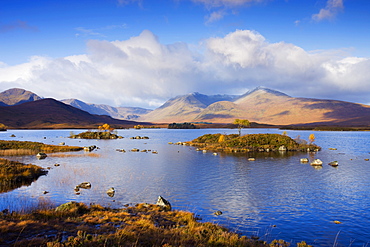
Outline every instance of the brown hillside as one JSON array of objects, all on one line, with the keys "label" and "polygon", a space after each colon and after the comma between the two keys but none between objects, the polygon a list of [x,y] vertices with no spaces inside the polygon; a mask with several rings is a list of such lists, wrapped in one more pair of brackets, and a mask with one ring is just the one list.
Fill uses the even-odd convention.
[{"label": "brown hillside", "polygon": [[113,126],[120,127],[129,127],[138,124],[137,122],[123,120],[119,120],[106,116],[93,115],[86,112],[65,104],[53,99],[44,99],[36,101],[29,102],[13,106],[0,107],[0,122],[11,128],[81,128],[79,127],[87,128],[96,127],[104,123],[107,123]]},{"label": "brown hillside", "polygon": [[322,125],[369,126],[370,112],[370,106],[354,103],[335,100],[325,100],[305,98],[295,98],[280,92],[262,87],[258,87],[234,100],[218,100],[205,105],[200,99],[208,96],[194,94],[179,96],[168,101],[162,106],[149,114],[143,116],[142,120],[156,122],[201,122],[224,123],[232,123],[236,118],[243,119],[247,119],[252,122],[255,122],[274,125],[289,125],[312,124],[316,123]]}]

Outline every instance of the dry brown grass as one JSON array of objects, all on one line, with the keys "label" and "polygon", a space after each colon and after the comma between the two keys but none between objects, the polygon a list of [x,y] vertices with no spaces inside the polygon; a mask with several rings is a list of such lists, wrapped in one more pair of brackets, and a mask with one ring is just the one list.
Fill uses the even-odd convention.
[{"label": "dry brown grass", "polygon": [[37,210],[29,214],[16,214],[0,215],[0,245],[25,246],[46,246],[50,247],[69,246],[182,246],[270,246],[264,242],[251,240],[244,236],[241,236],[222,227],[211,223],[199,223],[192,213],[181,211],[165,211],[158,205],[140,204],[134,207],[119,209],[111,209],[96,205],[87,206],[81,203],[74,203],[67,207],[63,207],[63,210]]}]

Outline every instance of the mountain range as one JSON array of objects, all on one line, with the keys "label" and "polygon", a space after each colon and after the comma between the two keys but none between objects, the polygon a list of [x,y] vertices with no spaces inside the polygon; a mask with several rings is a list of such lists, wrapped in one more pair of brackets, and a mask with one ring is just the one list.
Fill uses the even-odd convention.
[{"label": "mountain range", "polygon": [[[255,122],[274,125],[328,125],[351,126],[369,126],[370,120],[370,106],[361,104],[336,100],[329,100],[306,98],[295,98],[281,92],[263,87],[258,87],[240,96],[232,95],[206,95],[198,93],[193,93],[175,97],[170,99],[158,108],[154,110],[132,107],[111,107],[113,106],[86,103],[76,99],[72,99],[59,101],[49,99],[45,102],[56,104],[56,102],[60,103],[59,107],[67,105],[75,109],[97,117],[98,115],[112,118],[128,119],[146,122],[164,123],[183,122],[232,123],[235,118],[247,119],[251,122]],[[34,102],[42,101],[41,97],[22,89],[10,89],[0,94],[0,113],[0,124],[3,120],[5,115],[1,115],[2,111],[20,106]],[[62,112],[51,109],[49,117],[53,117],[55,123],[59,122],[56,116]],[[84,119],[87,124],[98,120],[91,120]],[[30,112],[35,105],[31,107],[28,107]],[[13,116],[12,110],[7,113]],[[37,112],[37,108],[33,110]],[[76,119],[76,122],[81,121]]]}]

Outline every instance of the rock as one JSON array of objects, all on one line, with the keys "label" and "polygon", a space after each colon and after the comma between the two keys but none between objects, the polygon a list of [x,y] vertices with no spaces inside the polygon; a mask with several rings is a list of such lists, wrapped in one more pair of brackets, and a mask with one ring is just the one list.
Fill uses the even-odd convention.
[{"label": "rock", "polygon": [[154,150],[151,152],[154,154],[158,154],[158,152]]},{"label": "rock", "polygon": [[322,166],[323,162],[319,159],[315,159],[312,163],[311,161],[311,165],[314,166]]},{"label": "rock", "polygon": [[109,197],[114,197],[115,193],[115,190],[112,186],[111,188],[106,191],[108,192],[106,192]]},{"label": "rock", "polygon": [[84,147],[84,151],[89,152],[93,151],[96,147],[97,148],[95,145],[91,145],[93,146]]},{"label": "rock", "polygon": [[337,167],[338,165],[338,161],[333,161],[329,163],[330,166]]},{"label": "rock", "polygon": [[300,161],[302,163],[308,163],[309,161],[309,159],[307,158],[301,158]]},{"label": "rock", "polygon": [[159,196],[157,200],[157,201],[156,205],[160,206],[166,211],[170,211],[172,208],[171,204],[169,203],[171,202],[169,202],[161,196]]},{"label": "rock", "polygon": [[61,142],[61,143],[58,144],[60,145],[65,145],[65,142]]},{"label": "rock", "polygon": [[334,223],[337,224],[341,224],[342,222],[335,220]]},{"label": "rock", "polygon": [[252,158],[248,158],[248,161],[255,161],[255,158],[251,157]]},{"label": "rock", "polygon": [[78,185],[76,187],[84,189],[90,189],[91,187],[91,183],[89,182],[84,182],[82,183],[81,183]]},{"label": "rock", "polygon": [[130,152],[139,152],[140,150],[136,148],[134,148],[130,150],[132,151]]},{"label": "rock", "polygon": [[145,136],[143,136],[142,139],[149,139],[149,137]]},{"label": "rock", "polygon": [[219,154],[215,152],[212,154],[216,156]]},{"label": "rock", "polygon": [[337,150],[337,148],[329,148],[329,150]]},{"label": "rock", "polygon": [[137,136],[133,139],[143,139],[139,136]]},{"label": "rock", "polygon": [[218,216],[221,215],[222,215],[222,211],[218,210],[213,213]]},{"label": "rock", "polygon": [[36,157],[39,159],[44,159],[48,156],[44,153],[40,152],[38,153],[37,153]]},{"label": "rock", "polygon": [[49,191],[43,191],[43,194],[45,194],[49,193]]},{"label": "rock", "polygon": [[116,149],[116,151],[121,152],[127,152],[123,149]]},{"label": "rock", "polygon": [[62,204],[55,209],[55,211],[74,211],[78,213],[83,213],[87,211],[88,209],[82,203],[78,203],[73,201],[72,201]]},{"label": "rock", "polygon": [[11,135],[9,136],[11,137],[17,137],[13,134]]},{"label": "rock", "polygon": [[172,145],[174,143],[172,142],[168,142],[168,144]]},{"label": "rock", "polygon": [[206,153],[208,151],[206,150],[202,150],[203,153]]},{"label": "rock", "polygon": [[286,148],[283,144],[282,146],[280,146],[278,150],[283,152],[288,150]]},{"label": "rock", "polygon": [[57,163],[58,164],[54,164],[55,167],[57,167],[61,165]]}]

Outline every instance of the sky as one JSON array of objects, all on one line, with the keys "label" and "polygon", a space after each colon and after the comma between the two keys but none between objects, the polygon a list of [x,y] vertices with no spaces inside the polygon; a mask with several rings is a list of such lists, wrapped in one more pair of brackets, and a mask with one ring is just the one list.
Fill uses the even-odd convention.
[{"label": "sky", "polygon": [[51,97],[59,100],[73,98],[89,103],[106,104],[113,106],[134,106],[155,109],[172,97],[197,92],[208,95],[221,94],[241,95],[259,86],[270,88],[297,97],[342,100],[370,105],[370,0],[125,0],[0,0],[0,92],[13,88],[22,88],[33,92],[42,97]]}]

